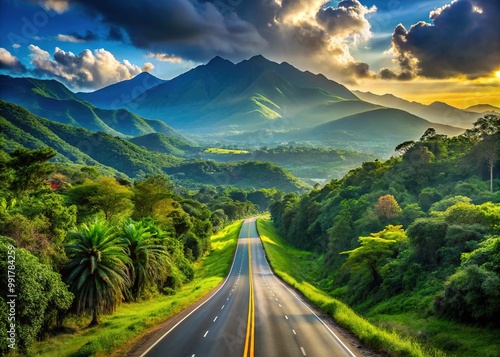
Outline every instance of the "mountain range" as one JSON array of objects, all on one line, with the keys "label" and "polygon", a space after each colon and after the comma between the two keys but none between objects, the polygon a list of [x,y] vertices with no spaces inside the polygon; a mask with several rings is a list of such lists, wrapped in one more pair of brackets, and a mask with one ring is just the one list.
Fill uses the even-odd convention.
[{"label": "mountain range", "polygon": [[[301,71],[285,62],[279,64],[268,60],[262,56],[256,56],[236,64],[218,57],[179,76],[150,88],[123,105],[143,117],[160,120],[188,135],[194,135],[199,141],[258,146],[283,144],[288,141],[312,142],[326,146],[352,144],[355,149],[366,148],[367,142],[374,141],[373,128],[378,128],[376,141],[383,141],[387,134],[386,144],[377,153],[389,154],[400,141],[418,139],[428,127],[433,127],[443,134],[456,135],[468,128],[482,114],[460,110],[442,103],[434,103],[428,106],[419,103],[406,101],[390,95],[378,96],[370,93],[352,92],[344,86],[323,76]],[[127,97],[131,87],[127,81],[113,86],[116,96]],[[265,140],[259,139],[258,132],[267,132]],[[108,87],[100,91],[112,89]]]},{"label": "mountain range", "polygon": [[[108,110],[99,108],[88,102],[81,100],[61,83],[55,80],[45,80],[30,78],[16,78],[0,74],[0,99],[22,106],[37,115],[57,122],[85,128],[94,131],[101,131],[121,137],[141,135],[158,132],[184,140],[185,137],[161,121],[145,119],[125,109]],[[128,88],[125,84],[121,84],[119,90],[120,94],[124,88]]]},{"label": "mountain range", "polygon": [[[143,73],[130,80],[120,82],[91,93],[74,93],[58,81],[0,75],[1,122],[1,147],[7,151],[19,146],[33,148],[45,145],[54,147],[59,153],[55,160],[98,166],[133,177],[151,173],[167,172],[186,182],[205,182],[208,177],[231,177],[231,181],[237,185],[245,180],[238,168],[224,164],[207,163],[203,161],[187,162],[209,145],[235,145],[241,147],[257,147],[299,143],[327,147],[355,150],[380,156],[392,156],[396,145],[404,141],[418,139],[429,126],[446,135],[459,135],[484,113],[493,113],[500,109],[486,105],[472,107],[464,111],[439,102],[428,105],[403,100],[392,95],[379,96],[371,93],[354,92],[320,74],[301,71],[287,63],[275,63],[261,56],[256,56],[236,64],[218,57],[168,81],[161,80],[147,73]],[[300,189],[300,185],[288,172],[262,165],[262,170],[279,181],[283,178],[288,190]]]},{"label": "mountain range", "polygon": [[367,102],[386,107],[400,109],[425,119],[432,122],[459,127],[465,129],[470,128],[474,122],[486,112],[494,110],[494,106],[482,106],[470,107],[464,110],[454,107],[442,102],[434,102],[429,105],[425,105],[417,102],[404,100],[391,94],[378,95],[368,92],[355,91],[355,94],[361,99]]}]

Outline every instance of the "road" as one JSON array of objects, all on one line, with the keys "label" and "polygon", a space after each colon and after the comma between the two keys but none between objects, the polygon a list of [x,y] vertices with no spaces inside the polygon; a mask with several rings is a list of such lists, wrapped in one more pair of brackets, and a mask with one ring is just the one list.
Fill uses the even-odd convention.
[{"label": "road", "polygon": [[236,356],[251,357],[289,357],[293,356],[346,357],[355,356],[315,314],[311,309],[307,306],[273,274],[267,262],[261,242],[256,229],[255,217],[244,221],[241,229],[234,260],[229,274],[224,283],[214,295],[168,331],[141,355],[149,357],[202,357],[232,357]]}]

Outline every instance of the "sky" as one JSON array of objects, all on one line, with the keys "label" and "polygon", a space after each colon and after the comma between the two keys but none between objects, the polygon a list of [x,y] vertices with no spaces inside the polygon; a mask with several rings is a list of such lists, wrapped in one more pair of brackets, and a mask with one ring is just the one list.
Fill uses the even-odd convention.
[{"label": "sky", "polygon": [[92,91],[147,71],[161,79],[170,79],[218,55],[235,63],[258,54],[277,62],[285,61],[302,70],[320,73],[353,89],[381,94],[390,93],[403,98],[428,104],[434,101],[442,101],[460,108],[478,104],[500,105],[500,0],[345,0],[339,1],[309,0],[0,0],[0,74],[58,79],[74,91]]}]

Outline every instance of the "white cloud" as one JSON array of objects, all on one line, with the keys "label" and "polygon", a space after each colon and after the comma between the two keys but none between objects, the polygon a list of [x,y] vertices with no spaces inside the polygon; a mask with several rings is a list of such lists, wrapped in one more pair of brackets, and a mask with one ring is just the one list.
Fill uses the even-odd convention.
[{"label": "white cloud", "polygon": [[[33,64],[38,72],[59,78],[72,87],[79,88],[97,89],[124,80],[129,79],[142,72],[142,70],[139,66],[132,64],[127,60],[119,61],[110,52],[103,49],[99,49],[92,51],[88,49],[76,55],[71,52],[66,52],[57,46],[52,59],[48,52],[34,45],[30,45],[29,48],[31,52],[30,56]],[[145,63],[144,68],[149,69],[155,68],[149,63]]]},{"label": "white cloud", "polygon": [[159,61],[174,63],[182,63],[183,61],[183,59],[181,57],[164,53],[148,53],[147,57],[149,58],[153,58]]},{"label": "white cloud", "polygon": [[0,70],[7,70],[13,72],[24,72],[26,71],[26,67],[20,62],[18,58],[12,55],[9,51],[4,48],[0,48]]},{"label": "white cloud", "polygon": [[144,72],[151,72],[155,67],[152,63],[148,62],[147,62],[143,65],[142,70]]},{"label": "white cloud", "polygon": [[65,12],[69,7],[69,1],[67,0],[36,0],[36,2],[43,6],[45,9],[49,10],[53,10],[60,14],[61,13]]},{"label": "white cloud", "polygon": [[57,34],[59,35],[55,38],[59,41],[66,42],[70,42],[75,43],[86,42],[82,39],[71,35]]}]

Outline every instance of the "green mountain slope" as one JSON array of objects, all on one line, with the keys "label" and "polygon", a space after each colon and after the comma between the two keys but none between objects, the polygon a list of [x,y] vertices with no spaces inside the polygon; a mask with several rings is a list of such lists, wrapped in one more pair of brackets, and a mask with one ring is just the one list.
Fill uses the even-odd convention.
[{"label": "green mountain slope", "polygon": [[179,139],[175,137],[170,136],[160,133],[153,133],[135,137],[128,140],[136,145],[145,147],[148,151],[157,152],[171,154],[177,156],[184,156],[189,154],[193,154],[199,151],[199,147],[198,147],[191,142]]},{"label": "green mountain slope", "polygon": [[[278,64],[267,60],[260,55],[236,64],[217,57],[208,63],[146,91],[140,99],[131,101],[129,105],[135,108],[138,114],[152,118],[160,119],[179,129],[193,132],[218,131],[229,128],[236,130],[257,130],[277,119],[287,119],[300,112],[312,112],[319,105],[349,100],[358,102],[358,98],[343,86],[327,79],[323,76],[301,71],[286,63]],[[307,125],[319,124],[313,121]],[[303,120],[300,125],[304,125]]]},{"label": "green mountain slope", "polygon": [[287,192],[303,192],[307,187],[289,172],[283,168],[272,163],[264,162],[249,161],[232,163],[218,163],[211,161],[191,160],[164,170],[175,181],[185,182],[187,180],[199,184],[206,184],[216,186],[222,186],[229,185],[241,188],[255,189],[268,188],[275,188]]},{"label": "green mountain slope", "polygon": [[[34,149],[49,146],[55,149],[58,152],[54,160],[64,162],[71,162],[84,165],[93,165],[100,166],[99,162],[93,159],[77,148],[69,144],[63,140],[47,127],[49,121],[36,116],[23,108],[19,106],[0,100],[0,121],[1,135],[6,139],[15,142],[18,146]],[[71,126],[65,126],[69,131]]]},{"label": "green mountain slope", "polygon": [[335,147],[349,147],[361,151],[374,153],[385,156],[390,156],[394,151],[395,146],[402,142],[419,139],[428,128],[433,128],[439,133],[453,136],[461,134],[464,130],[459,128],[433,123],[401,110],[386,108],[377,109],[349,116],[313,127],[297,131],[288,135],[288,139],[298,141],[307,141]]},{"label": "green mountain slope", "polygon": [[[287,191],[301,192],[305,187],[298,179],[282,168],[272,164],[259,164],[251,162],[232,164],[219,164],[203,161],[187,161],[166,153],[148,151],[145,147],[139,146],[127,140],[102,132],[93,132],[86,129],[56,122],[36,116],[20,106],[0,100],[0,149],[9,152],[19,147],[35,148],[47,146],[53,147],[57,153],[55,161],[95,166],[104,171],[115,175],[120,172],[132,178],[140,177],[144,175],[165,173],[173,175],[175,180],[182,185],[192,186],[207,185],[232,185],[244,188],[270,188],[277,187]],[[171,150],[195,149],[191,145],[176,138],[166,138],[160,134],[155,134],[162,140],[158,141],[166,149],[166,143],[171,145]],[[147,140],[147,137],[139,140]]]},{"label": "green mountain slope", "polygon": [[469,128],[480,116],[476,110],[469,110],[469,108],[465,110],[453,107],[445,103],[439,102],[435,102],[429,105],[425,105],[417,102],[404,100],[391,94],[378,95],[368,92],[363,92],[355,91],[356,95],[363,100],[372,103],[386,107],[400,109],[423,118],[432,122],[464,128]]},{"label": "green mountain slope", "polygon": [[89,103],[82,101],[62,84],[54,80],[41,80],[30,78],[16,78],[0,75],[0,99],[11,102],[24,107],[39,116],[65,124],[69,124],[82,127],[94,131],[103,131],[113,135],[124,136],[135,136],[149,133],[158,132],[183,138],[183,136],[162,122],[145,119],[124,109],[116,110],[110,110],[100,109]]},{"label": "green mountain slope", "polygon": [[142,95],[145,91],[160,84],[166,82],[146,72],[143,72],[129,80],[126,80],[116,83],[95,91],[87,93],[83,92],[76,93],[76,96],[81,100],[89,102],[98,107],[104,109],[110,109],[115,110],[123,107],[123,105],[132,99]]}]

